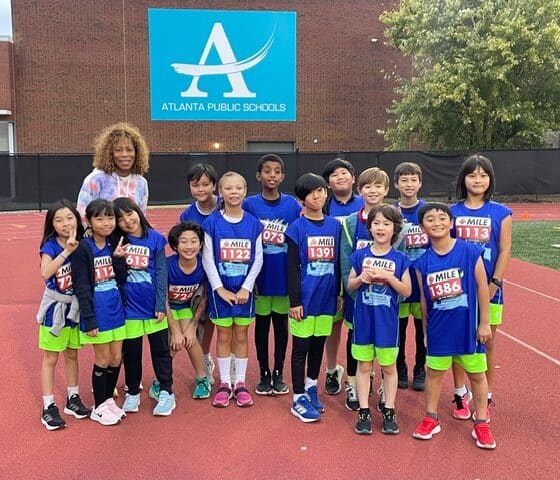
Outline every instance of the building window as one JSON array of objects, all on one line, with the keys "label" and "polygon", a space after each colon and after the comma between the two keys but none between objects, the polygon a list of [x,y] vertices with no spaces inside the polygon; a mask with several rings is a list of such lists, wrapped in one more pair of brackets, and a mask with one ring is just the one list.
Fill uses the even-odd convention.
[{"label": "building window", "polygon": [[295,151],[295,142],[284,142],[262,141],[248,141],[246,149],[247,152],[258,153],[266,153],[270,152],[283,153],[290,153]]},{"label": "building window", "polygon": [[0,153],[6,154],[15,153],[14,129],[14,125],[12,122],[0,121]]}]

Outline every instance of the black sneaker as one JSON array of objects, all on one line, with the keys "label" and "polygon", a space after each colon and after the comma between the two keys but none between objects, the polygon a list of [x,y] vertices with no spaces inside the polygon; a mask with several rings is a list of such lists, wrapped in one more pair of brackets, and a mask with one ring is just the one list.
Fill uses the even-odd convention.
[{"label": "black sneaker", "polygon": [[273,393],[277,395],[283,395],[289,393],[289,387],[285,381],[284,383],[283,375],[277,370],[273,371],[272,379]]},{"label": "black sneaker", "polygon": [[78,394],[74,394],[67,400],[66,405],[64,409],[64,413],[68,415],[72,415],[78,419],[82,419],[88,417],[91,413],[91,409],[85,406],[81,400],[80,396]]},{"label": "black sneaker", "polygon": [[342,377],[344,373],[344,368],[340,365],[337,364],[333,373],[326,372],[325,390],[329,395],[335,395],[341,392],[342,386]]},{"label": "black sneaker", "polygon": [[261,377],[259,382],[255,389],[255,393],[259,395],[272,395],[273,389],[271,380],[270,371],[266,370],[261,373]]},{"label": "black sneaker", "polygon": [[424,391],[425,389],[425,380],[426,374],[424,366],[415,366],[412,386],[413,390],[418,391]]},{"label": "black sneaker", "polygon": [[348,383],[346,387],[346,408],[352,411],[359,411],[359,401],[358,401],[356,385]]},{"label": "black sneaker", "polygon": [[399,434],[399,428],[394,408],[384,408],[382,414],[383,418],[382,423],[382,433],[387,434]]},{"label": "black sneaker", "polygon": [[47,430],[54,430],[66,427],[66,424],[64,420],[61,416],[58,407],[53,403],[48,406],[48,408],[43,410],[41,419],[41,423],[45,426]]},{"label": "black sneaker", "polygon": [[369,409],[359,409],[358,415],[355,427],[355,433],[362,435],[372,435],[371,420],[371,414]]},{"label": "black sneaker", "polygon": [[398,362],[397,366],[398,380],[398,388],[403,389],[407,389],[408,387],[408,373],[406,364],[399,364]]}]

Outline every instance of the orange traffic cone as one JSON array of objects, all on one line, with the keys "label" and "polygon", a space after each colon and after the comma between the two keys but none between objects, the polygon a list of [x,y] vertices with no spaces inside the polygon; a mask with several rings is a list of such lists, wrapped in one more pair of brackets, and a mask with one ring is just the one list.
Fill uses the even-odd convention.
[{"label": "orange traffic cone", "polygon": [[525,212],[523,214],[523,220],[529,220],[529,215],[527,210],[525,210]]}]

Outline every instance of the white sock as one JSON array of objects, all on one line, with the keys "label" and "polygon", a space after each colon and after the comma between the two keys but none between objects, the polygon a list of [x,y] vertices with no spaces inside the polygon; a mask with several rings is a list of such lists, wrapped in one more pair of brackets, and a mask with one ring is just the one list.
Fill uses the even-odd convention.
[{"label": "white sock", "polygon": [[50,395],[45,395],[41,398],[43,398],[43,403],[44,409],[47,409],[50,405],[54,403],[54,395],[52,394]]},{"label": "white sock", "polygon": [[216,358],[218,366],[220,377],[220,383],[226,383],[231,386],[230,368],[231,366],[231,360],[232,360],[231,356],[228,356],[224,358],[218,357]]},{"label": "white sock", "polygon": [[77,386],[68,386],[67,389],[67,396],[69,400],[73,395],[78,395],[79,393],[79,387]]},{"label": "white sock", "polygon": [[211,360],[211,356],[210,352],[204,354],[204,359],[207,363],[208,362]]},{"label": "white sock", "polygon": [[293,401],[295,402],[301,397],[305,395],[306,394],[294,394],[293,397]]},{"label": "white sock", "polygon": [[467,388],[464,384],[463,386],[459,388],[455,388],[455,394],[456,394],[462,397],[467,394]]},{"label": "white sock", "polygon": [[236,383],[239,382],[245,382],[246,373],[248,361],[248,358],[244,358],[234,357],[235,373],[236,377],[235,379]]},{"label": "white sock", "polygon": [[490,400],[492,400],[493,395],[492,392],[489,391],[487,395],[487,398]]},{"label": "white sock", "polygon": [[317,379],[314,380],[308,377],[306,377],[305,380],[305,389],[306,391],[310,388],[317,385]]}]

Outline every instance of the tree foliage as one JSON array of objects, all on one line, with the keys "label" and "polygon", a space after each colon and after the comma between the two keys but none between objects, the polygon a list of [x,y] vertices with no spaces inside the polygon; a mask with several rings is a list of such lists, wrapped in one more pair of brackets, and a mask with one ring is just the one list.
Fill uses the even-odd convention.
[{"label": "tree foliage", "polygon": [[546,129],[559,130],[560,110],[560,0],[402,0],[399,9],[381,15],[390,43],[412,60],[413,78],[398,78],[397,99],[389,110],[394,116],[393,124],[383,133],[390,149],[404,149],[416,144],[433,149],[474,149],[523,148],[540,146]]}]

